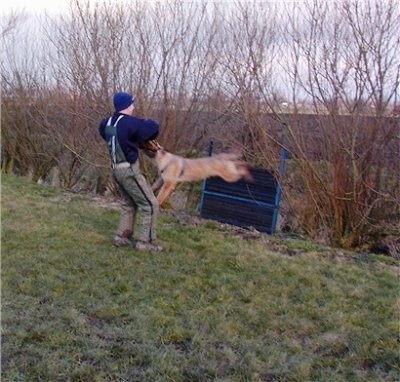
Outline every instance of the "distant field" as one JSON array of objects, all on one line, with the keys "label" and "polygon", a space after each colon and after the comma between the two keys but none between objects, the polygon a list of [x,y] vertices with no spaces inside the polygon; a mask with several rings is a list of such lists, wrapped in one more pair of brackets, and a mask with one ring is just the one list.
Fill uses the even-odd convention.
[{"label": "distant field", "polygon": [[216,223],[182,215],[161,214],[159,224],[159,238],[166,250],[161,255],[137,252],[130,248],[115,249],[110,242],[119,217],[119,209],[102,207],[88,196],[64,193],[58,189],[30,184],[26,179],[2,175],[1,237],[2,269],[2,381],[261,381],[398,381],[400,377],[399,336],[399,268],[395,259],[376,255],[344,253],[300,240],[291,240],[267,235],[247,234]]}]

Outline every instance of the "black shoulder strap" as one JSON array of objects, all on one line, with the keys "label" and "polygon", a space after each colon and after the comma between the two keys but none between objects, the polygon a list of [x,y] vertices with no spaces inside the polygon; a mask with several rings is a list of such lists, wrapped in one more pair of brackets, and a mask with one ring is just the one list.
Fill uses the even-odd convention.
[{"label": "black shoulder strap", "polygon": [[124,117],[121,114],[113,125],[111,116],[107,122],[105,130],[105,134],[111,161],[112,168],[114,168],[115,164],[126,161],[125,155],[118,141],[117,134],[117,125],[119,121]]}]

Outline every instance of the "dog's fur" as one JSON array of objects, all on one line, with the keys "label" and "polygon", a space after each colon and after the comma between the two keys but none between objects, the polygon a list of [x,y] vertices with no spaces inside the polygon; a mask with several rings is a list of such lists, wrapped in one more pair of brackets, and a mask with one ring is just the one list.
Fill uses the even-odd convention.
[{"label": "dog's fur", "polygon": [[159,149],[155,155],[155,159],[159,172],[159,177],[152,187],[154,192],[158,191],[157,198],[160,205],[164,202],[179,182],[193,182],[202,180],[211,177],[218,176],[229,182],[235,182],[243,178],[248,181],[252,180],[248,164],[239,160],[237,155],[233,154],[220,154],[208,157],[193,159],[186,158],[171,153],[163,149]]}]

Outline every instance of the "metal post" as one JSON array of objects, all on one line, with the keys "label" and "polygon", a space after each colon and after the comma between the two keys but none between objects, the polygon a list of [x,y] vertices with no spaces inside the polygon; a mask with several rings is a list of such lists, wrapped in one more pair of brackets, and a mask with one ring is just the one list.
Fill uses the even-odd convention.
[{"label": "metal post", "polygon": [[209,147],[208,150],[208,155],[211,156],[212,156],[213,148],[213,141],[210,141]]},{"label": "metal post", "polygon": [[271,234],[275,232],[277,222],[279,207],[281,199],[282,188],[281,185],[281,179],[283,179],[284,172],[285,168],[285,163],[289,153],[286,150],[282,149],[280,158],[279,173],[279,177],[277,180],[277,185],[275,197],[274,211],[273,213],[271,229]]},{"label": "metal post", "polygon": [[[204,195],[205,191],[206,183],[206,179],[203,179],[202,184],[202,188],[200,204],[200,215],[203,208]],[[210,141],[210,143],[208,149],[208,155],[211,156],[212,156],[213,146],[213,141]]]}]

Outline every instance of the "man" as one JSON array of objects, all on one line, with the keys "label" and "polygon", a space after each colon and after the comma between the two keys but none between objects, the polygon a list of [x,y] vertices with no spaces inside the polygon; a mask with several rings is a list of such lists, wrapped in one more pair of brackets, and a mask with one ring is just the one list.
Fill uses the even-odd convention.
[{"label": "man", "polygon": [[110,155],[113,175],[121,194],[121,216],[117,232],[113,240],[113,244],[118,247],[131,245],[134,232],[135,222],[138,212],[140,216],[140,230],[137,241],[134,246],[138,250],[159,252],[163,248],[155,243],[156,235],[156,224],[159,208],[158,203],[149,183],[141,172],[139,166],[139,144],[156,138],[159,132],[159,125],[151,119],[141,119],[133,116],[134,106],[134,98],[131,94],[124,92],[119,92],[114,95],[113,100],[115,111],[111,117],[102,120],[99,127],[100,134],[107,143]]}]

